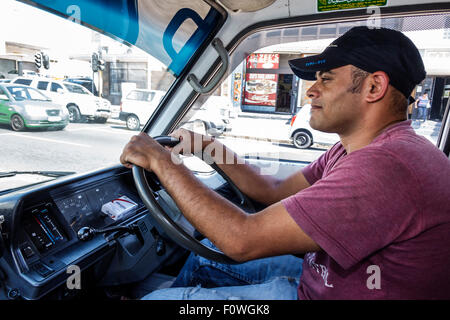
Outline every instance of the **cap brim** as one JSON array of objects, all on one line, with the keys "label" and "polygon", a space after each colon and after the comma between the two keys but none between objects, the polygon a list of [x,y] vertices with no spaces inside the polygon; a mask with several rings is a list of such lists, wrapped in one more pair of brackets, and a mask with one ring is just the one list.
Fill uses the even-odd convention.
[{"label": "cap brim", "polygon": [[335,57],[340,55],[333,55],[331,50],[326,49],[323,53],[307,57],[290,60],[288,62],[291,68],[295,75],[302,79],[307,80],[316,80],[316,71],[322,71],[329,70],[348,64],[337,57]]}]

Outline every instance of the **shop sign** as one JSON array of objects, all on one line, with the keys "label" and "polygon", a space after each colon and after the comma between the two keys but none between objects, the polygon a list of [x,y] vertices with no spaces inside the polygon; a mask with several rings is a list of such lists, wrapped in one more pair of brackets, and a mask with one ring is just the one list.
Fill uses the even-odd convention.
[{"label": "shop sign", "polygon": [[242,74],[240,73],[234,73],[233,90],[233,104],[238,103],[240,103],[239,102],[241,98],[242,80]]},{"label": "shop sign", "polygon": [[256,53],[252,54],[251,54],[247,57],[247,61],[246,65],[247,69],[278,69],[279,67],[279,54]]},{"label": "shop sign", "polygon": [[317,0],[318,10],[319,12],[328,11],[332,11],[348,9],[365,8],[371,6],[383,6],[387,4],[387,0]]},{"label": "shop sign", "polygon": [[244,93],[244,105],[253,105],[276,106],[278,74],[264,74],[246,73],[246,83]]}]

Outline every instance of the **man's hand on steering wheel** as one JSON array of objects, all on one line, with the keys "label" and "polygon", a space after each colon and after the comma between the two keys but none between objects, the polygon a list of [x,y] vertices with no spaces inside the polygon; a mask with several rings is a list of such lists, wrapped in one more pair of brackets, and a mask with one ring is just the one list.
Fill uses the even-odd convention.
[{"label": "man's hand on steering wheel", "polygon": [[[161,207],[146,179],[144,169],[164,176],[164,183],[171,187],[166,190],[178,196],[177,205],[183,204],[180,199],[184,199],[188,202],[202,205],[197,201],[192,200],[200,194],[208,193],[209,189],[199,190],[205,187],[193,178],[183,166],[176,166],[173,156],[177,150],[189,155],[196,151],[201,153],[202,149],[200,142],[205,140],[202,135],[198,135],[186,130],[179,130],[171,136],[158,136],[153,139],[144,133],[132,137],[124,149],[120,159],[121,163],[132,171],[138,193],[152,216],[168,236],[182,247],[192,251],[208,259],[223,263],[237,263],[233,259],[214,249],[207,247],[178,225],[172,219],[172,214]],[[228,181],[245,207],[245,197],[227,176],[223,172],[219,172],[224,179]],[[196,150],[197,142],[200,147]],[[185,180],[180,183],[181,177]],[[197,216],[198,211],[194,208]],[[181,139],[185,144],[180,143]],[[211,207],[208,205],[203,208]]]},{"label": "man's hand on steering wheel", "polygon": [[133,136],[125,147],[120,157],[120,162],[126,167],[131,169],[134,164],[149,171],[154,171],[159,161],[171,161],[171,151],[163,146],[145,133],[142,132],[137,135]]},{"label": "man's hand on steering wheel", "polygon": [[202,159],[203,151],[210,142],[214,141],[214,138],[210,136],[206,136],[183,128],[179,128],[169,135],[180,140],[179,144],[173,148],[168,148],[176,154],[190,155],[194,155]]}]

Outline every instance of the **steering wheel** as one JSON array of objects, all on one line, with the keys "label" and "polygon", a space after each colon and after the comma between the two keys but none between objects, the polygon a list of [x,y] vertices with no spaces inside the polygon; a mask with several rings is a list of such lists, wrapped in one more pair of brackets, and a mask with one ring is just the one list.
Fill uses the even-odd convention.
[{"label": "steering wheel", "polygon": [[[148,184],[145,174],[145,170],[141,167],[133,165],[132,172],[135,183],[139,194],[146,207],[151,215],[172,240],[182,247],[195,253],[207,259],[226,264],[239,264],[235,261],[221,252],[206,246],[188,233],[176,223],[175,223],[171,217],[159,204],[155,197],[154,192]],[[225,173],[214,163],[210,166],[227,181],[233,191],[240,198],[240,206],[251,212],[255,211],[253,206],[246,196],[242,193]],[[162,145],[173,147],[179,143],[179,139],[169,136],[158,136],[153,138]]]}]

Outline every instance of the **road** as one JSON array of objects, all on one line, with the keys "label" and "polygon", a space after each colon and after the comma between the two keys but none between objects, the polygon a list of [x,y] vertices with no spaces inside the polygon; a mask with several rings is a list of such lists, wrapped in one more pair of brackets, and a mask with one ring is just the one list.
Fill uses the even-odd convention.
[{"label": "road", "polygon": [[[84,123],[71,123],[62,131],[36,131],[14,132],[6,125],[0,125],[0,131],[1,151],[0,172],[41,170],[68,171],[80,173],[118,164],[121,151],[131,137],[138,133],[127,129],[124,122],[117,120],[110,120],[106,124]],[[285,119],[273,120],[245,118],[231,119],[232,129],[231,133],[217,138],[223,143],[242,156],[246,155],[255,158],[308,162],[315,160],[328,149],[330,145],[315,145],[311,148],[302,150],[294,148],[287,138],[288,126]],[[26,175],[18,175],[13,178],[0,178],[0,191],[17,185],[27,184],[37,181],[41,181],[43,177]],[[413,126],[419,134],[423,135],[435,143],[441,125],[430,121],[420,126]],[[193,160],[188,163],[195,163],[191,169],[197,169],[200,165]]]},{"label": "road", "polygon": [[132,135],[137,133],[128,130],[123,126],[112,124],[95,124],[91,123],[81,124],[74,124],[70,123],[63,131],[28,131],[17,133],[5,127],[0,127],[0,138],[2,142],[2,161],[0,165],[1,171],[16,170],[57,170],[82,172],[117,163],[122,149]]},{"label": "road", "polygon": [[[40,170],[69,171],[80,173],[114,165],[119,163],[119,158],[123,148],[132,136],[138,132],[128,130],[123,122],[114,120],[105,124],[85,123],[70,123],[63,131],[50,131],[44,130],[34,131],[14,132],[7,125],[0,126],[1,155],[0,172]],[[287,159],[299,161],[312,161],[326,149],[316,149],[300,150],[287,143],[279,143],[229,137],[220,137],[219,140],[241,155],[249,155],[253,157],[280,159]],[[14,183],[12,178],[0,178],[0,190],[11,187],[11,184],[22,184],[24,180],[33,182],[44,178],[35,176],[22,176],[17,175]],[[253,121],[246,121],[248,126]]]}]

